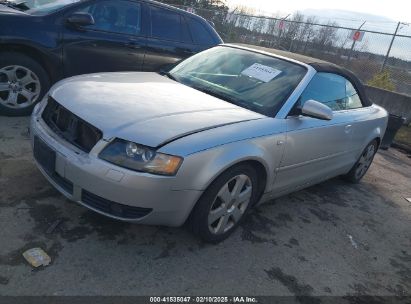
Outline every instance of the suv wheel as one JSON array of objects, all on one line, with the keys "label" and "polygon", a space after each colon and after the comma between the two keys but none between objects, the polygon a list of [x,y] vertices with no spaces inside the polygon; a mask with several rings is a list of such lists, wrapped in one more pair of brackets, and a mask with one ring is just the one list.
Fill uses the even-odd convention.
[{"label": "suv wheel", "polygon": [[30,115],[35,105],[43,96],[49,88],[50,82],[46,72],[37,62],[23,54],[15,53],[0,53],[0,114],[11,116],[17,116]]},{"label": "suv wheel", "polygon": [[193,232],[202,238],[205,242],[217,243],[227,238],[238,226],[250,208],[256,201],[258,193],[258,180],[256,172],[253,167],[246,165],[239,165],[228,170],[221,175],[209,186],[195,206],[189,219],[189,223]]}]

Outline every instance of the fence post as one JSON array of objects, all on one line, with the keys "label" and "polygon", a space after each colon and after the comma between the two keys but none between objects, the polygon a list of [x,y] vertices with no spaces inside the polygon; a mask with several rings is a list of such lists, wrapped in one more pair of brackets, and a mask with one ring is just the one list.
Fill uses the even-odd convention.
[{"label": "fence post", "polygon": [[401,22],[398,22],[396,29],[392,37],[387,53],[385,57],[381,68],[381,72],[383,72],[391,51],[392,46],[398,31],[401,24]]},{"label": "fence post", "polygon": [[[351,59],[352,53],[356,43],[356,41],[354,38],[353,41],[348,57],[347,60],[347,65],[349,64]],[[366,22],[365,20],[357,30],[358,31],[360,31],[362,27],[363,27]]]},{"label": "fence post", "polygon": [[288,14],[287,16],[281,19],[280,20],[280,25],[282,21],[283,23],[283,24],[280,29],[279,34],[277,38],[278,43],[278,47],[282,47],[280,46],[281,40],[280,42],[283,30],[283,28],[285,25],[284,21],[292,14]]},{"label": "fence post", "polygon": [[[237,20],[237,16],[235,15],[238,8],[239,7],[236,7],[231,14],[230,19],[232,15],[233,19],[233,24],[231,24],[231,20],[227,20],[230,22],[226,22],[229,24],[229,30],[227,39],[231,42],[231,36],[232,32],[235,27]],[[226,17],[227,19],[227,16]]]}]

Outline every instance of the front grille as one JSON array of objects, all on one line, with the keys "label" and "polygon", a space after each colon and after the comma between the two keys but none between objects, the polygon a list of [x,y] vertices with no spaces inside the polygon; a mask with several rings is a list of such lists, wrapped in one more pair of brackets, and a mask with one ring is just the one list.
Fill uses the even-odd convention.
[{"label": "front grille", "polygon": [[46,124],[57,134],[70,143],[82,150],[88,153],[102,137],[102,132],[97,128],[91,125],[72,113],[54,100],[53,98],[49,97],[47,105],[42,114],[42,117]]},{"label": "front grille", "polygon": [[114,202],[98,196],[88,191],[83,189],[82,192],[81,201],[85,204],[93,208],[108,214],[122,218],[127,219],[137,219],[147,215],[153,210],[150,208],[134,207]]}]

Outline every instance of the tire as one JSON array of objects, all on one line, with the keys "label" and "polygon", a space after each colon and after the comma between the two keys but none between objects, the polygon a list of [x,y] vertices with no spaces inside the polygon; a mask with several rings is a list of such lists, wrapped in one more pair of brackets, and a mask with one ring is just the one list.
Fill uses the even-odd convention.
[{"label": "tire", "polygon": [[39,102],[44,95],[48,90],[50,86],[50,80],[44,68],[38,62],[23,54],[17,53],[4,52],[0,54],[0,114],[8,116],[23,116],[30,115],[36,103]]},{"label": "tire", "polygon": [[[244,164],[233,167],[221,174],[206,190],[198,201],[191,214],[188,223],[191,230],[204,241],[210,243],[217,243],[222,241],[234,232],[246,215],[251,207],[255,204],[258,197],[258,179],[256,171],[253,167]],[[236,191],[238,187],[241,187],[240,192]]]},{"label": "tire", "polygon": [[361,154],[360,157],[349,172],[347,174],[343,176],[344,179],[352,183],[359,183],[368,170],[373,160],[378,148],[378,144],[376,140],[374,140],[368,144]]}]

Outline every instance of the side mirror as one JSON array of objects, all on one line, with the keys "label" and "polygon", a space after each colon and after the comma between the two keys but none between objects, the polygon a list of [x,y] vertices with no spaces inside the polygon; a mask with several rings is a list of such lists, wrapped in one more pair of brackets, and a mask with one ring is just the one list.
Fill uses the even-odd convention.
[{"label": "side mirror", "polygon": [[84,13],[80,12],[79,13],[75,13],[71,15],[67,18],[67,22],[75,26],[83,26],[94,25],[95,23],[94,19],[92,15],[88,13]]},{"label": "side mirror", "polygon": [[303,115],[323,120],[331,120],[333,117],[333,111],[327,106],[322,103],[319,102],[314,100],[309,100],[304,103],[304,104],[301,110],[302,114]]}]

